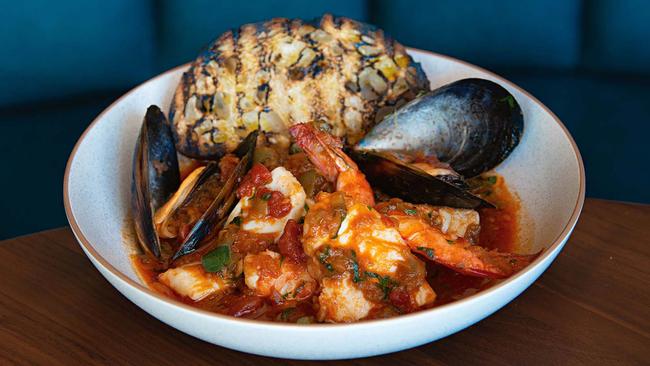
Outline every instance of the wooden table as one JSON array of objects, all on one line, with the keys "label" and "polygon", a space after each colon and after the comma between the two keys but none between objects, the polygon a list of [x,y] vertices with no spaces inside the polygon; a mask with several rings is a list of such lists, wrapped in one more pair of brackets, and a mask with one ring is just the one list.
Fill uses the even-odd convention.
[{"label": "wooden table", "polygon": [[[492,316],[465,330],[441,340],[410,350],[384,356],[340,362],[351,364],[416,364],[421,365],[460,364],[464,365],[487,364],[531,365],[540,364],[649,364],[650,357],[650,206],[588,199],[574,233],[563,251],[545,274],[518,298]],[[254,356],[218,347],[188,336],[162,323],[130,303],[105,281],[83,254],[69,228],[61,228],[0,242],[0,364],[30,364],[65,365],[78,364],[239,365],[265,364],[280,365],[306,363]]]}]

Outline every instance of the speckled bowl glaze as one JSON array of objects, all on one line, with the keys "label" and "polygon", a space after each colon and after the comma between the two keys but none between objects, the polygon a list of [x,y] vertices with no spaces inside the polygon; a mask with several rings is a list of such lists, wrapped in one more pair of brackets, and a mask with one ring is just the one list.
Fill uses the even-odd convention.
[{"label": "speckled bowl glaze", "polygon": [[130,182],[133,151],[144,113],[149,105],[156,104],[167,110],[179,78],[188,65],[175,68],[148,81],[124,95],[99,115],[82,135],[71,154],[64,177],[64,198],[66,213],[71,227],[83,250],[94,265],[115,288],[145,311],[180,331],[220,346],[261,355],[301,359],[336,359],[360,357],[382,354],[410,348],[445,337],[477,322],[496,311],[524,291],[551,263],[565,244],[575,225],[583,205],[585,188],[584,167],[577,147],[567,130],[552,112],[524,90],[498,76],[470,64],[444,56],[418,50],[409,50],[413,57],[421,63],[434,88],[462,78],[475,77],[489,79],[501,84],[513,94],[523,110],[526,125],[522,141],[509,158],[496,169],[520,197],[526,222],[531,225],[522,247],[530,253],[546,247],[542,255],[520,273],[487,290],[464,299],[433,309],[388,319],[346,324],[294,325],[239,319],[199,310],[160,295],[146,287],[133,270],[129,259],[134,247],[133,239],[128,235]]}]

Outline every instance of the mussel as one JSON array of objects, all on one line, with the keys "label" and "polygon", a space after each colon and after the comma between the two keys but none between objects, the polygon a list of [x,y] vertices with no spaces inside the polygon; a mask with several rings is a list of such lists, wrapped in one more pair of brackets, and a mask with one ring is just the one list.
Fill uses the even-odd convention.
[{"label": "mussel", "polygon": [[155,229],[153,218],[155,211],[162,206],[177,189],[180,183],[180,177],[176,151],[169,124],[159,107],[151,105],[147,110],[136,145],[133,161],[132,192],[132,205],[136,235],[143,250],[160,258],[161,250],[160,241]]},{"label": "mussel", "polygon": [[[410,201],[463,208],[490,207],[489,203],[469,193],[463,178],[473,177],[492,169],[507,158],[520,141],[524,124],[521,109],[513,96],[501,86],[488,80],[471,78],[457,81],[434,90],[415,99],[386,117],[366,134],[360,142],[352,148],[352,153],[369,180],[387,193]],[[425,158],[438,161],[449,168],[443,175],[431,174],[404,160],[393,158],[395,153],[413,158]]]},{"label": "mussel", "polygon": [[422,154],[426,156],[434,156],[440,161],[448,164],[457,172],[466,178],[471,178],[493,168],[505,159],[519,143],[523,132],[523,116],[520,107],[513,96],[501,86],[489,80],[472,78],[457,81],[439,88],[421,96],[386,117],[365,135],[357,146],[357,150],[366,151],[397,151],[412,155]]},{"label": "mussel", "polygon": [[164,115],[157,106],[149,106],[138,139],[134,156],[132,187],[132,205],[136,235],[143,250],[160,259],[166,260],[171,253],[163,256],[160,238],[175,238],[178,234],[178,216],[196,216],[196,218],[185,218],[192,227],[188,235],[173,256],[172,260],[191,252],[205,239],[222,228],[226,218],[235,201],[235,187],[249,169],[258,134],[257,129],[249,134],[234,152],[239,157],[239,161],[231,174],[227,177],[221,177],[219,165],[215,162],[210,162],[204,167],[198,168],[181,182],[177,153],[169,125]]},{"label": "mussel", "polygon": [[211,162],[204,166],[197,168],[188,175],[181,183],[178,189],[174,194],[161,208],[157,210],[154,217],[154,221],[158,235],[162,238],[174,238],[178,236],[182,225],[190,225],[194,224],[210,204],[213,198],[218,194],[222,187],[219,164],[215,162]]},{"label": "mussel", "polygon": [[219,192],[210,205],[193,227],[184,241],[172,257],[172,261],[191,253],[197,249],[204,239],[208,239],[220,231],[223,227],[228,216],[236,201],[236,196],[235,192],[238,185],[250,168],[252,161],[258,135],[258,129],[249,134],[233,152],[241,158],[231,174],[226,180]]},{"label": "mussel", "polygon": [[434,175],[415,164],[409,164],[387,153],[361,152],[352,151],[351,155],[358,164],[372,185],[381,189],[381,191],[395,197],[400,197],[412,203],[422,203],[459,208],[474,209],[484,207],[495,207],[492,204],[475,195],[471,194],[463,179],[451,171],[447,171],[442,175]]}]

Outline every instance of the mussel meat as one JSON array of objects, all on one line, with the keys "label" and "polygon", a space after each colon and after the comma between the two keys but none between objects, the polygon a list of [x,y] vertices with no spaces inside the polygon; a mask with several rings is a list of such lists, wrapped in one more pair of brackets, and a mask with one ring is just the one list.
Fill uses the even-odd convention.
[{"label": "mussel meat", "polygon": [[173,238],[177,237],[181,229],[181,225],[193,225],[207,208],[211,202],[213,197],[217,195],[222,186],[219,164],[211,161],[208,165],[199,167],[190,173],[181,183],[175,194],[159,209],[155,213],[154,220],[158,234],[162,238]]},{"label": "mussel meat", "polygon": [[251,165],[259,131],[255,130],[246,137],[234,152],[240,155],[240,160],[221,188],[219,192],[208,208],[199,219],[189,233],[184,241],[172,257],[172,261],[195,251],[204,240],[210,238],[222,229],[228,216],[236,201],[236,196],[235,192],[239,183],[248,171]]},{"label": "mussel meat", "polygon": [[180,177],[176,150],[168,122],[159,107],[152,105],[147,109],[137,142],[133,160],[132,193],[132,205],[134,216],[135,231],[139,242],[143,250],[150,253],[156,257],[160,257],[161,251],[160,241],[155,229],[153,220],[154,212],[164,204],[179,186]]},{"label": "mussel meat", "polygon": [[493,168],[505,159],[519,143],[524,127],[522,111],[516,100],[506,89],[489,80],[471,78],[457,81],[439,88],[417,98],[388,116],[367,133],[355,148],[359,151],[381,151],[398,152],[413,156],[433,156],[443,163],[447,163],[457,172],[466,178],[471,178]]}]

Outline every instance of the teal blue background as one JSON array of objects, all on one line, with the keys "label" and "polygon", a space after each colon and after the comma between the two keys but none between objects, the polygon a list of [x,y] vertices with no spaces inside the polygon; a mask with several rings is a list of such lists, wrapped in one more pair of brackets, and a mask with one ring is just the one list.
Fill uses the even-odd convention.
[{"label": "teal blue background", "polygon": [[0,174],[1,200],[0,239],[66,224],[62,203],[62,180],[65,163],[75,141],[94,117],[117,97],[139,83],[171,67],[190,61],[204,45],[224,31],[241,24],[279,16],[313,18],[328,12],[376,24],[404,44],[454,56],[499,73],[532,93],[553,110],[567,125],[580,147],[586,166],[588,196],[649,203],[650,161],[648,147],[650,132],[650,2],[641,0],[557,0],[502,1],[474,0],[390,1],[386,0],[306,1],[125,0],[105,1],[64,0],[60,1],[29,0],[0,3],[0,112],[2,168]]}]

